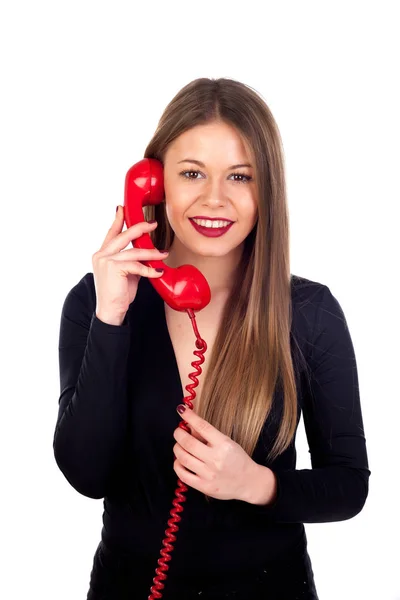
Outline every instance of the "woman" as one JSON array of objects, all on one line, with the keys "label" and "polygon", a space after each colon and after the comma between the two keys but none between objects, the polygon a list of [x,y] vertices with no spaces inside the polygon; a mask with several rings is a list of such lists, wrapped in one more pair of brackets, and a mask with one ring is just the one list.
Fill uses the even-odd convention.
[{"label": "woman", "polygon": [[[362,510],[368,493],[369,472],[354,351],[343,311],[327,285],[290,274],[288,218],[283,155],[278,128],[267,105],[253,89],[232,79],[198,79],[186,85],[168,105],[144,156],[160,160],[164,167],[165,203],[145,208],[146,220],[123,231],[124,220],[121,206],[101,248],[93,256],[93,273],[87,273],[67,295],[62,311],[59,343],[61,390],[54,442],[55,459],[70,484],[85,496],[104,499],[103,530],[93,563],[87,600],[149,598],[178,478],[189,487],[162,594],[163,599],[218,598],[318,599],[303,523],[318,523],[350,519]],[[148,280],[162,275],[138,261],[160,259],[172,267],[193,263],[205,276],[211,288],[211,303],[196,314],[198,329],[208,347],[192,408],[181,416],[175,410],[190,382],[195,338],[188,314],[170,309]],[[313,469],[296,470],[295,434],[302,410]],[[123,249],[146,231],[150,233],[156,250]],[[213,220],[223,220],[219,237],[206,235]],[[188,424],[190,433],[178,426],[182,417]]]}]

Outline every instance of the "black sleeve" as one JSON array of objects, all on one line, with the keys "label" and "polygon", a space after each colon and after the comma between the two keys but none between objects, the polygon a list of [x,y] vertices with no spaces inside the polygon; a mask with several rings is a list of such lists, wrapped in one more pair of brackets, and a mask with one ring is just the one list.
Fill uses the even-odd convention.
[{"label": "black sleeve", "polygon": [[322,285],[322,295],[316,315],[309,368],[309,386],[304,402],[303,417],[311,458],[312,469],[274,471],[277,478],[277,496],[271,505],[252,505],[251,510],[268,516],[275,521],[311,523],[339,521],[352,518],[361,511],[366,501],[370,476],[360,401],[357,367],[353,344],[342,308],[327,286]]},{"label": "black sleeve", "polygon": [[125,440],[127,421],[127,363],[130,341],[130,330],[127,315],[121,326],[107,324],[96,317],[95,310],[96,302],[93,281],[93,276],[90,272],[68,293],[62,308],[59,339],[59,362],[60,384],[59,410],[54,434],[53,447],[56,462],[70,484],[83,495],[98,499],[104,497],[115,465],[120,458]]}]

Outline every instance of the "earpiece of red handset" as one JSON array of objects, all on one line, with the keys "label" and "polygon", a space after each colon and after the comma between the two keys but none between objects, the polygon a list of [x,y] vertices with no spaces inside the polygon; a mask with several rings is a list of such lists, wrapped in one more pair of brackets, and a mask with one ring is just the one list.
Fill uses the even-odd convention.
[{"label": "earpiece of red handset", "polygon": [[[159,260],[140,261],[147,266],[164,269],[164,273],[159,278],[148,278],[151,283],[166,303],[174,310],[184,311],[188,309],[199,310],[207,306],[211,299],[211,292],[207,281],[203,274],[193,265],[186,264],[176,268],[169,267],[163,262]],[[132,166],[126,174],[124,196],[124,217],[127,228],[139,222],[144,221],[143,206],[148,205],[156,205],[164,201],[164,189],[163,166],[160,161],[150,158],[145,158]],[[148,233],[144,234],[132,242],[133,247],[143,249],[152,249],[154,246]]]}]

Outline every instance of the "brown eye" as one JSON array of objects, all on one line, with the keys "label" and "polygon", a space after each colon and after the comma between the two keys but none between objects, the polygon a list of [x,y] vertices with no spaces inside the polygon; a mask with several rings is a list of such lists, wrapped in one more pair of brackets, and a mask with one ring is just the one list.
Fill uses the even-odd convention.
[{"label": "brown eye", "polygon": [[233,173],[233,176],[236,177],[236,176],[244,178],[245,179],[238,180],[234,180],[237,181],[239,183],[246,183],[252,179],[252,177],[244,174],[242,173]]},{"label": "brown eye", "polygon": [[198,174],[199,172],[200,171],[196,171],[190,170],[192,171],[182,171],[179,175],[186,179],[191,179],[193,180],[198,179],[193,177],[188,177],[184,176],[188,173],[191,174]]},{"label": "brown eye", "polygon": [[[234,178],[239,177],[243,179],[234,179],[235,182],[240,183],[247,183],[252,180],[252,177],[247,175],[243,173],[234,173],[230,176],[236,177]],[[191,180],[196,180],[199,178],[190,176],[188,177],[185,175],[189,174],[198,174],[201,172],[194,170],[186,170],[188,171],[183,171],[179,173],[179,175],[186,179]]]}]

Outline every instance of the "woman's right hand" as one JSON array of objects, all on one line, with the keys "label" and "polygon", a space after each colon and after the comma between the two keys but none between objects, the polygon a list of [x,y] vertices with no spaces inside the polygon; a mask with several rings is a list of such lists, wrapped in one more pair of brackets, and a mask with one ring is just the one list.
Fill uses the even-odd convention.
[{"label": "woman's right hand", "polygon": [[130,305],[135,300],[139,281],[141,276],[150,277],[160,277],[162,273],[139,262],[145,260],[163,260],[168,256],[168,252],[163,253],[156,249],[140,249],[134,248],[123,250],[130,242],[155,229],[157,222],[149,223],[145,221],[136,224],[121,233],[124,224],[123,209],[119,205],[115,219],[107,234],[101,247],[92,257],[92,261],[96,296],[96,316],[103,322],[115,325],[121,325]]}]

